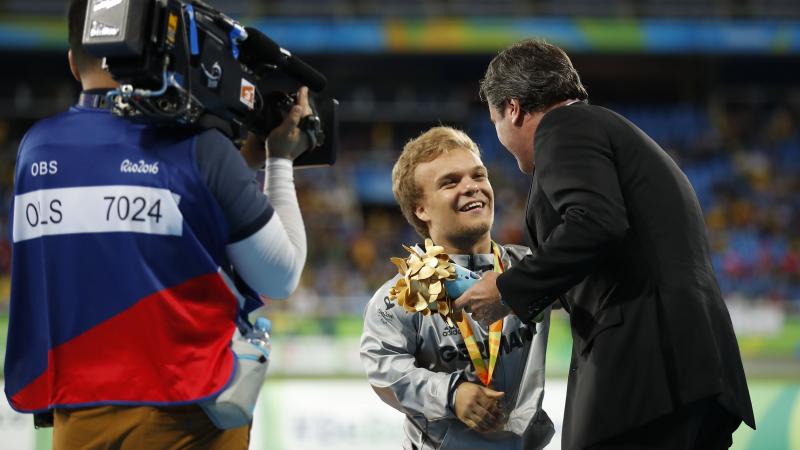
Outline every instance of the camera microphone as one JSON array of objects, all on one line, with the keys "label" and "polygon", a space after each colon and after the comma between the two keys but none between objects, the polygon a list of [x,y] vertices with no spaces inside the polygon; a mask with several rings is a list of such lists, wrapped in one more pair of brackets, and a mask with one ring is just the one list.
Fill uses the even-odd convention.
[{"label": "camera microphone", "polygon": [[252,67],[257,67],[261,64],[267,63],[275,65],[315,92],[323,91],[327,83],[326,77],[318,71],[300,59],[281,47],[275,42],[257,29],[250,27],[244,27],[248,37],[239,44],[241,61]]}]

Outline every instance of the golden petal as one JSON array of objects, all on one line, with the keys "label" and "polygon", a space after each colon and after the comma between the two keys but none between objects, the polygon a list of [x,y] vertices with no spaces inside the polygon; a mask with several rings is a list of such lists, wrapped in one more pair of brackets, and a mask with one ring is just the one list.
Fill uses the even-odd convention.
[{"label": "golden petal", "polygon": [[425,265],[419,270],[419,278],[423,279],[427,279],[429,278],[436,273],[435,269],[429,266]]},{"label": "golden petal", "polygon": [[434,246],[432,239],[428,238],[426,238],[424,242],[424,244],[427,254],[428,249]]},{"label": "golden petal", "polygon": [[429,316],[431,314],[431,310],[427,308],[424,309],[420,311],[423,315],[424,316]]},{"label": "golden petal", "polygon": [[417,301],[415,307],[416,311],[422,311],[422,310],[427,308],[428,307],[428,303],[424,297],[421,294],[417,293]]},{"label": "golden petal", "polygon": [[405,260],[401,258],[395,257],[393,257],[389,259],[398,269],[399,273],[404,275],[408,271],[408,267]]},{"label": "golden petal", "polygon": [[450,310],[449,302],[445,301],[438,301],[437,304],[437,308],[440,313],[440,314],[445,315],[445,316],[449,314]]},{"label": "golden petal", "polygon": [[440,246],[433,246],[429,248],[426,248],[426,254],[433,257],[437,256],[443,253],[444,251],[444,247]]},{"label": "golden petal", "polygon": [[398,294],[397,295],[397,303],[401,305],[401,306],[405,304],[408,294],[409,290],[407,288],[400,290]]},{"label": "golden petal", "polygon": [[429,295],[439,295],[442,291],[442,284],[440,281],[436,281],[438,282],[431,283],[428,288]]},{"label": "golden petal", "polygon": [[436,268],[438,266],[439,262],[440,261],[436,258],[431,256],[427,256],[423,259],[423,263],[428,266],[432,268]]},{"label": "golden petal", "polygon": [[422,261],[415,261],[410,264],[409,276],[410,275],[414,275],[418,273],[425,265]]},{"label": "golden petal", "polygon": [[417,250],[411,247],[409,247],[403,244],[403,248],[410,253],[410,254],[413,258],[415,256],[419,258],[421,256],[417,251]]},{"label": "golden petal", "polygon": [[445,279],[449,278],[451,274],[448,270],[442,268],[438,268],[437,267],[436,272],[437,277],[441,279]]}]

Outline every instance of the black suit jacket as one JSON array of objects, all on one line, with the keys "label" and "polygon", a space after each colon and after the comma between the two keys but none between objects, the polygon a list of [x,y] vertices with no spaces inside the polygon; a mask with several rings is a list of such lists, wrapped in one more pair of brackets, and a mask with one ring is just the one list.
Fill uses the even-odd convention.
[{"label": "black suit jacket", "polygon": [[562,444],[564,449],[579,449],[669,413],[689,402],[716,395],[728,410],[754,428],[752,408],[736,338],[711,265],[704,219],[691,184],[671,158],[649,137],[630,122],[610,110],[580,102],[552,110],[543,117],[536,132],[534,146],[535,169],[526,212],[527,237],[533,253],[498,278],[497,284],[504,301],[525,321],[560,297],[569,309],[573,343]]}]

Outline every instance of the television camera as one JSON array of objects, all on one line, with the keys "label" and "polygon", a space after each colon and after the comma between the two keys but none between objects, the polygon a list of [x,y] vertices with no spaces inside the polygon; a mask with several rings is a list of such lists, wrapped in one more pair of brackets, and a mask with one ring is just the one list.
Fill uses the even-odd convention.
[{"label": "television camera", "polygon": [[[263,138],[279,125],[296,100],[295,96],[275,88],[277,76],[287,76],[318,94],[325,89],[327,82],[325,76],[255,28],[246,27],[200,0],[89,0],[82,42],[89,53],[104,60],[104,66],[121,86],[106,95],[113,114],[132,120],[163,124],[218,128],[234,140],[247,130]],[[301,120],[300,127],[309,135],[309,149],[295,160],[295,166],[332,165],[335,161],[338,136],[337,99],[320,95],[311,95],[310,101],[313,113]]]}]

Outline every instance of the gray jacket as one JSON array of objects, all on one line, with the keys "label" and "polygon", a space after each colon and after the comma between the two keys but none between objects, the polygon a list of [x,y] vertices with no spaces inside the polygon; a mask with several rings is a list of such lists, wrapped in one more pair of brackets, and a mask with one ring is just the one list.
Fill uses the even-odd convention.
[{"label": "gray jacket", "polygon": [[[554,432],[551,420],[541,408],[543,399],[545,354],[549,327],[549,309],[545,314],[544,320],[534,326],[522,323],[512,314],[504,319],[503,334],[492,383],[494,389],[504,392],[508,419],[501,431],[485,434],[471,430],[456,417],[452,409],[454,391],[458,379],[479,383],[457,326],[450,327],[437,313],[427,316],[407,313],[388,298],[388,291],[396,282],[398,275],[384,284],[374,295],[365,309],[363,334],[361,340],[361,360],[373,389],[383,401],[406,415],[404,449],[509,450],[541,449],[549,442]],[[493,254],[480,255],[453,255],[453,261],[478,273],[492,269]],[[519,261],[529,250],[525,247],[509,245],[502,247],[501,256],[506,267]],[[481,328],[470,318],[476,339],[487,361],[488,331]]]}]

